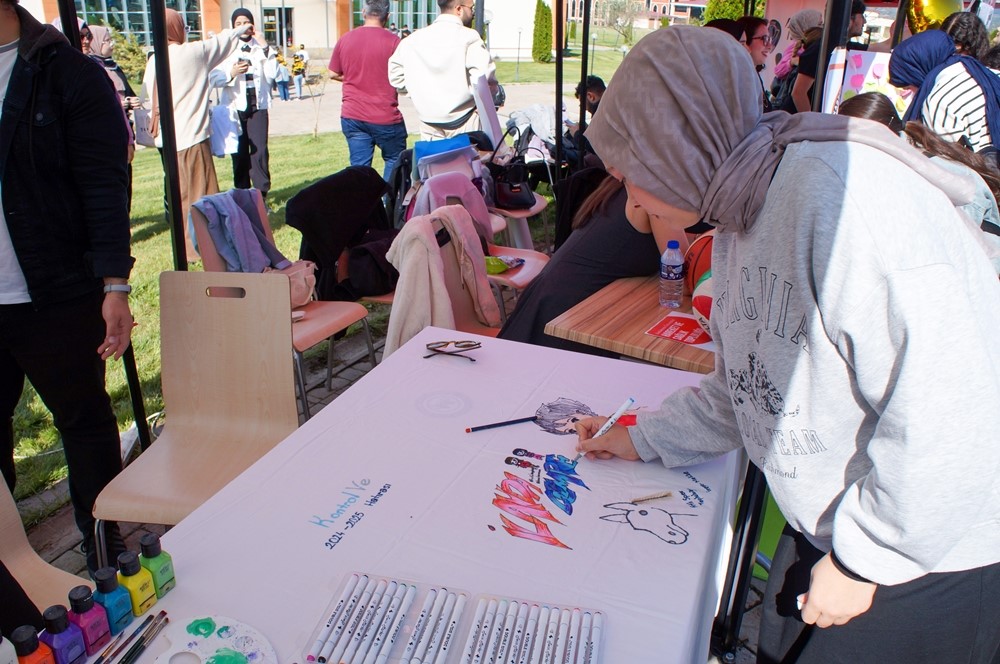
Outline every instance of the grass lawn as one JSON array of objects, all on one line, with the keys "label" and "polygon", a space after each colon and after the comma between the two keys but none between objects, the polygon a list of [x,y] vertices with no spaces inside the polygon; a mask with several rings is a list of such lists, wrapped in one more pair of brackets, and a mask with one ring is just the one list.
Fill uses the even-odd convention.
[{"label": "grass lawn", "polygon": [[[607,28],[600,28],[590,34],[597,34],[596,48],[589,49],[592,56],[588,61],[588,73],[601,77],[607,84],[623,60],[623,55],[620,49],[622,42],[620,35]],[[519,62],[512,60],[496,60],[497,77],[503,84],[516,83],[546,83],[555,81],[555,63],[540,63],[532,61],[530,56],[526,59],[522,58]],[[582,43],[571,40],[567,53],[564,58],[564,82],[568,85],[574,85],[580,77]],[[636,29],[634,38],[636,41],[650,31]]]},{"label": "grass lawn", "polygon": [[[160,372],[158,277],[162,271],[173,269],[172,245],[163,209],[163,175],[158,153],[151,148],[137,151],[133,167],[132,253],[137,260],[130,280],[134,288],[131,298],[132,312],[139,325],[133,332],[133,344],[148,415],[163,409]],[[307,136],[275,137],[269,141],[273,188],[269,196],[270,220],[278,247],[290,259],[298,256],[300,232],[285,225],[285,206],[289,198],[307,185],[348,165],[347,147],[341,133],[329,133],[315,138]],[[37,493],[67,475],[60,440],[49,413],[28,383],[15,413],[14,429],[18,442],[15,452],[18,480],[14,496],[19,499]],[[109,361],[107,372],[107,383],[121,431],[131,426],[133,416],[121,361]],[[232,186],[232,169],[228,159],[215,161],[221,189],[226,190]],[[374,169],[381,172],[382,164],[376,150]],[[381,322],[384,331],[385,316],[383,311]]]}]

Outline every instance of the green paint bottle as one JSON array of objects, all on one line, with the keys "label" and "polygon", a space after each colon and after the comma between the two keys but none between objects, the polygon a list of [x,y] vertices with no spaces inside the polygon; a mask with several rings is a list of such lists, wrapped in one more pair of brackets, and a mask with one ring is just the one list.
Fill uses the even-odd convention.
[{"label": "green paint bottle", "polygon": [[138,617],[150,609],[157,601],[153,580],[150,572],[141,566],[138,556],[135,552],[125,551],[118,556],[118,562],[119,568],[118,577],[120,585],[128,591],[130,596],[133,614]]},{"label": "green paint bottle", "polygon": [[139,559],[140,565],[150,572],[154,585],[156,597],[160,599],[175,586],[175,575],[171,556],[166,552],[162,550],[159,536],[154,533],[147,533],[140,538],[140,546],[141,552]]}]

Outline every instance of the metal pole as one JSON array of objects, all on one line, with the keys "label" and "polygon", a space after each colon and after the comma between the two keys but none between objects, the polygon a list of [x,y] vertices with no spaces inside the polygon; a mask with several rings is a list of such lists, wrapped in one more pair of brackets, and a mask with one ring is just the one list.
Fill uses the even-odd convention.
[{"label": "metal pole", "polygon": [[895,48],[902,40],[909,4],[909,0],[900,0],[896,15],[894,21],[893,31],[891,37],[891,47]]},{"label": "metal pole", "polygon": [[[121,357],[129,391],[134,420],[136,425],[141,450],[146,450],[151,443],[151,438],[148,426],[141,387],[141,382],[138,375],[133,346],[130,344]],[[58,4],[60,16],[64,32],[71,44],[80,45],[80,36],[75,7],[73,0],[59,0]]]},{"label": "metal pole", "polygon": [[[588,57],[588,52],[587,45],[590,40],[591,14],[591,0],[583,0],[583,14],[582,45],[580,80],[584,82],[587,77]],[[579,127],[583,127],[586,120],[586,114],[587,106],[586,93],[579,100],[580,105],[579,110]],[[578,151],[578,167],[583,168],[585,154],[581,144]]]},{"label": "metal pole", "polygon": [[280,30],[282,46],[282,54],[287,60],[287,28],[285,0],[282,0],[281,5]]},{"label": "metal pole", "polygon": [[591,43],[592,41],[590,64],[590,74],[593,75],[593,67],[596,51],[596,41],[598,36],[595,32],[595,34],[591,35]]},{"label": "metal pole", "polygon": [[155,62],[155,75],[160,115],[160,136],[162,140],[162,158],[165,174],[165,198],[168,220],[172,229],[175,270],[187,271],[187,263],[183,216],[179,183],[179,174],[177,160],[177,149],[170,74],[168,45],[166,33],[164,0],[150,0],[151,21]]},{"label": "metal pole", "polygon": [[330,46],[330,33],[329,10],[329,4],[330,0],[323,0],[324,2],[325,13],[326,33],[326,46],[329,50]]},{"label": "metal pole", "polygon": [[475,7],[474,28],[485,41],[485,0],[475,0]]},{"label": "metal pole", "polygon": [[522,28],[518,27],[518,37],[517,46],[516,61],[515,78],[515,82],[519,81],[519,66],[520,56],[521,38]]},{"label": "metal pole", "polygon": [[[557,52],[555,79],[556,97],[555,110],[556,114],[555,121],[555,169],[552,179],[552,187],[559,181],[563,162],[563,146],[561,138],[563,123],[563,108],[562,100],[563,92],[564,20],[564,3],[560,0],[555,0],[555,35],[554,44]],[[556,203],[557,209],[557,219],[559,202],[557,199]]]}]

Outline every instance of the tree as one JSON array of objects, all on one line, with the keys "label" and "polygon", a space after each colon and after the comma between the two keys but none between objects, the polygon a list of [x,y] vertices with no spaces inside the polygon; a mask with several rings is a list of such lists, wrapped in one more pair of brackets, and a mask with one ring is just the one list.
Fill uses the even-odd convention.
[{"label": "tree", "polygon": [[603,4],[601,13],[605,24],[621,35],[626,44],[632,44],[634,23],[642,7],[641,3],[634,0],[609,0]]},{"label": "tree", "polygon": [[533,61],[547,63],[552,61],[552,46],[553,42],[552,31],[552,16],[551,9],[541,0],[537,0],[535,13],[532,52]]},{"label": "tree", "polygon": [[146,49],[139,43],[134,34],[126,35],[111,27],[111,37],[115,45],[114,56],[116,61],[131,83],[141,82],[147,62]]},{"label": "tree", "polygon": [[[744,15],[744,0],[708,0],[704,14],[702,18],[705,23],[719,18],[737,19]],[[755,0],[753,15],[763,17],[765,4],[764,0]]]}]

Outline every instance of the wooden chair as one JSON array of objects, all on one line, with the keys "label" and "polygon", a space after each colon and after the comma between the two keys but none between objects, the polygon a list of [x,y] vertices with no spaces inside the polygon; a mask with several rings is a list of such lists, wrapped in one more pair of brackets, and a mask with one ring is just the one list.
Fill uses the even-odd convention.
[{"label": "wooden chair", "polygon": [[[367,319],[368,310],[359,303],[315,300],[293,310],[302,314],[292,327],[292,342],[296,384],[300,398],[304,418],[309,419],[311,414],[307,398],[307,388],[303,363],[303,353],[325,340],[329,340],[327,358],[326,387],[330,390],[332,383],[332,370],[334,354],[334,336],[358,321],[362,324],[369,352],[369,359],[373,368],[377,364],[372,335]],[[208,230],[208,221],[198,209],[192,206],[190,212],[205,272],[225,272],[228,267],[220,255]],[[267,220],[266,207],[259,193],[256,197],[259,217],[263,222],[265,235],[273,244],[273,235]]]},{"label": "wooden chair", "polygon": [[14,500],[9,491],[5,482],[0,483],[0,558],[11,573],[40,612],[55,604],[66,604],[68,591],[77,585],[93,585],[84,579],[57,568],[44,561],[33,549],[28,540]]},{"label": "wooden chair", "polygon": [[293,344],[288,278],[281,274],[163,272],[160,277],[161,376],[164,404],[169,415],[164,429],[155,442],[101,491],[94,508],[99,562],[105,564],[104,520],[175,525],[296,429],[298,425],[292,370],[288,362],[288,348]]}]

